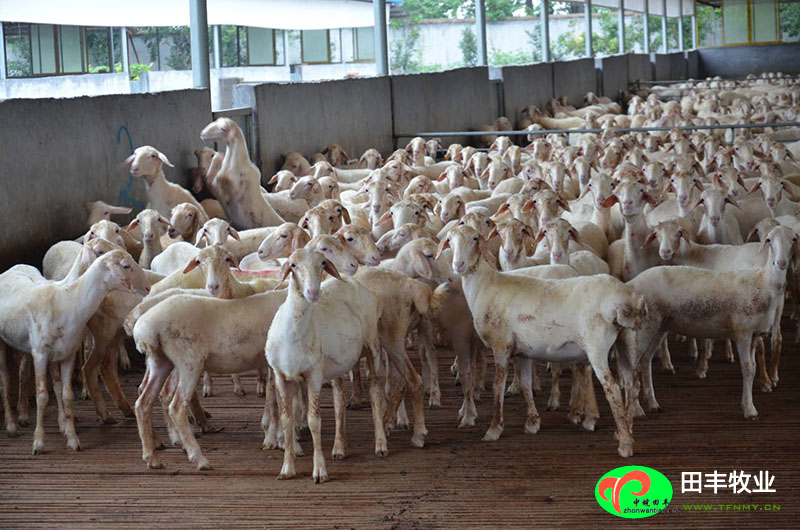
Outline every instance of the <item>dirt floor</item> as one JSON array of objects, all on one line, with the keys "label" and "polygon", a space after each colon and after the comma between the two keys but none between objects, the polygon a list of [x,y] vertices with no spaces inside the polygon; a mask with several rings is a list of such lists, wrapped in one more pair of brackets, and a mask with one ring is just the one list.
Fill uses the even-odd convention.
[{"label": "dirt floor", "polygon": [[[244,378],[247,396],[237,398],[227,377],[215,378],[216,397],[203,399],[215,425],[225,430],[198,439],[214,470],[198,473],[179,448],[168,448],[161,455],[165,470],[148,470],[142,460],[135,419],[110,426],[99,424],[89,401],[77,403],[82,453],[70,453],[58,432],[54,398],[49,403],[45,454],[31,457],[32,427],[25,427],[20,438],[10,439],[0,432],[0,528],[59,526],[75,528],[140,527],[204,528],[235,527],[362,528],[518,528],[647,526],[652,527],[797,528],[800,487],[800,423],[796,414],[800,398],[800,361],[793,331],[787,331],[779,386],[770,394],[754,389],[758,420],[744,420],[740,408],[741,380],[739,364],[726,363],[719,344],[706,380],[696,378],[684,344],[673,344],[674,376],[656,368],[655,388],[663,410],[635,422],[635,456],[627,460],[617,456],[613,420],[597,384],[601,415],[597,432],[591,433],[567,422],[564,407],[569,392],[567,378],[562,378],[562,411],[545,411],[549,379],[543,376],[544,392],[536,398],[543,424],[538,435],[523,434],[525,402],[520,395],[506,399],[506,430],[498,443],[480,441],[490,420],[491,393],[483,392],[477,427],[465,430],[456,429],[460,394],[446,367],[452,359],[444,353],[441,359],[442,409],[425,411],[429,434],[424,450],[411,448],[409,431],[394,432],[389,440],[390,455],[383,460],[374,455],[370,410],[347,411],[347,459],[327,462],[330,483],[316,486],[311,480],[311,456],[298,458],[298,479],[276,482],[283,454],[277,451],[261,451],[262,432],[260,426],[263,399],[255,397],[255,378]],[[664,472],[676,490],[670,510],[635,524],[612,516],[599,508],[593,493],[599,477],[616,466],[645,465]],[[771,472],[776,493],[733,494],[728,488],[714,493],[681,493],[682,471],[712,472]],[[330,389],[323,390],[323,442],[328,455],[333,442],[333,414]],[[137,370],[124,376],[125,393],[133,402],[143,372]],[[157,435],[166,440],[159,408],[154,413]],[[310,452],[310,438],[303,437],[303,447]],[[794,330],[787,319],[783,329]],[[709,506],[699,512],[691,506]]]}]

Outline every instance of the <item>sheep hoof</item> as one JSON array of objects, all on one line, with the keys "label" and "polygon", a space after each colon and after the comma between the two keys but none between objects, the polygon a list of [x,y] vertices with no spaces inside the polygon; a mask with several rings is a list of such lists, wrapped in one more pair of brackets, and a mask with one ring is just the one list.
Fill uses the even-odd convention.
[{"label": "sheep hoof", "polygon": [[556,411],[559,409],[560,405],[560,403],[556,402],[550,402],[552,403],[548,403],[546,410],[551,411]]},{"label": "sheep hoof", "polygon": [[342,460],[346,457],[345,456],[344,452],[339,452],[335,451],[333,452],[332,453],[332,459],[335,460]]},{"label": "sheep hoof", "polygon": [[389,453],[388,454],[388,449],[385,445],[385,443],[381,445],[383,446],[376,446],[375,452],[376,456],[383,458],[387,457]]},{"label": "sheep hoof", "polygon": [[771,382],[762,382],[760,386],[762,392],[768,393],[772,392],[773,387]]},{"label": "sheep hoof", "polygon": [[626,458],[633,456],[632,442],[625,443],[620,443],[618,448],[618,452],[621,457]]},{"label": "sheep hoof", "polygon": [[211,470],[213,469],[209,462],[205,459],[201,459],[203,460],[198,461],[197,466],[198,470],[202,471],[206,471]]},{"label": "sheep hoof", "polygon": [[136,418],[135,413],[133,409],[129,407],[122,409],[123,416],[126,418]]},{"label": "sheep hoof", "polygon": [[44,442],[41,440],[35,440],[33,444],[32,454],[35,456],[39,455],[39,454],[43,453],[44,446]]},{"label": "sheep hoof", "polygon": [[581,422],[581,413],[577,411],[570,411],[567,415],[567,420],[571,423],[576,425]]},{"label": "sheep hoof", "polygon": [[234,392],[235,395],[240,396],[245,396],[246,394],[245,390],[240,388],[235,388],[233,392]]},{"label": "sheep hoof", "polygon": [[779,377],[776,375],[775,375],[771,377],[771,382],[773,387],[777,387],[779,381]]},{"label": "sheep hoof", "polygon": [[411,445],[417,448],[423,448],[424,446],[424,434],[420,433],[417,433],[412,436],[411,443]]},{"label": "sheep hoof", "polygon": [[72,450],[76,452],[80,452],[83,450],[82,449],[78,440],[74,439],[75,440],[69,440],[67,443],[67,447]]},{"label": "sheep hoof", "polygon": [[359,401],[349,401],[345,407],[349,410],[358,410],[362,408],[362,403]]},{"label": "sheep hoof", "polygon": [[27,416],[20,416],[17,422],[19,426],[23,427],[27,427],[29,424],[29,420]]},{"label": "sheep hoof", "polygon": [[745,419],[756,419],[758,415],[758,413],[754,406],[749,408],[750,409],[745,408],[744,415]]},{"label": "sheep hoof", "polygon": [[19,432],[17,426],[15,425],[8,425],[7,428],[7,433],[10,438],[15,438],[19,436]]},{"label": "sheep hoof", "polygon": [[295,474],[294,472],[288,473],[290,472],[282,472],[277,476],[277,480],[286,480],[294,478]]},{"label": "sheep hoof", "polygon": [[464,417],[460,422],[458,426],[459,429],[466,428],[474,427],[475,425],[475,420],[474,418],[470,418]]},{"label": "sheep hoof", "polygon": [[117,420],[113,417],[112,416],[108,416],[102,419],[102,423],[108,425],[112,425],[117,424]]},{"label": "sheep hoof", "polygon": [[160,441],[157,441],[155,444],[155,450],[159,451],[167,449],[164,443]]},{"label": "sheep hoof", "polygon": [[497,441],[502,433],[502,428],[498,427],[490,427],[485,434],[483,440],[486,441]]},{"label": "sheep hoof", "polygon": [[597,418],[585,418],[583,422],[582,423],[582,428],[583,428],[588,431],[593,432],[595,431]]},{"label": "sheep hoof", "polygon": [[531,434],[537,434],[540,429],[540,420],[537,416],[537,418],[526,421],[524,429],[526,433]]},{"label": "sheep hoof", "polygon": [[148,461],[147,464],[148,469],[163,469],[164,465],[159,461],[154,459],[155,460]]},{"label": "sheep hoof", "polygon": [[318,474],[315,474],[313,478],[316,485],[317,484],[321,484],[329,481],[330,480],[327,474],[328,473],[322,473]]}]

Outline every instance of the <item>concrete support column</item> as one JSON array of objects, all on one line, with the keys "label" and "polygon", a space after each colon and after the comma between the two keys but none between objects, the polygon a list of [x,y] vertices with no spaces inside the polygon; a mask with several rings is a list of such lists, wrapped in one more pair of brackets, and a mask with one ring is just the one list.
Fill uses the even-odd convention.
[{"label": "concrete support column", "polygon": [[120,28],[121,48],[121,58],[122,72],[129,74],[130,72],[129,52],[128,45],[127,32],[125,27]]},{"label": "concrete support column", "polygon": [[542,60],[549,63],[551,59],[550,54],[549,31],[549,13],[548,15],[549,0],[542,0],[541,3],[540,15],[541,25],[541,34]]},{"label": "concrete support column", "polygon": [[699,46],[697,34],[697,29],[696,8],[696,4],[693,13],[691,17],[691,25],[692,37],[693,49],[697,49]]},{"label": "concrete support column", "polygon": [[644,53],[649,54],[650,52],[650,44],[649,21],[649,0],[644,0],[643,7],[643,49]]},{"label": "concrete support column", "polygon": [[668,48],[667,45],[667,4],[666,0],[662,0],[662,14],[663,12],[662,19],[662,53],[667,53]]},{"label": "concrete support column", "polygon": [[683,34],[683,0],[679,0],[678,5],[679,10],[678,27],[678,31],[679,51],[684,51]]},{"label": "concrete support column", "polygon": [[488,65],[487,47],[486,26],[485,5],[485,0],[476,0],[475,3],[477,47],[477,64],[480,66],[484,66]]},{"label": "concrete support column", "polygon": [[585,10],[584,15],[584,29],[585,33],[586,55],[588,57],[593,57],[592,32],[592,4],[591,0],[585,0],[584,8]]},{"label": "concrete support column", "polygon": [[387,32],[386,15],[385,0],[373,0],[374,16],[374,30],[376,63],[376,76],[384,76],[388,75],[388,53]]},{"label": "concrete support column", "polygon": [[212,27],[213,35],[214,64],[214,67],[217,69],[222,68],[222,57],[221,34],[221,25],[215,25]]},{"label": "concrete support column", "polygon": [[5,43],[5,39],[3,27],[3,23],[4,22],[0,21],[0,80],[4,80],[7,76],[6,67],[6,63],[5,56],[6,58]]},{"label": "concrete support column", "polygon": [[624,14],[624,0],[620,0],[620,3],[618,13],[618,25],[619,47],[619,53],[624,55],[625,51],[625,37]]},{"label": "concrete support column", "polygon": [[193,77],[193,87],[198,88],[210,88],[210,78],[208,44],[208,29],[206,0],[190,0],[190,22],[191,58]]}]

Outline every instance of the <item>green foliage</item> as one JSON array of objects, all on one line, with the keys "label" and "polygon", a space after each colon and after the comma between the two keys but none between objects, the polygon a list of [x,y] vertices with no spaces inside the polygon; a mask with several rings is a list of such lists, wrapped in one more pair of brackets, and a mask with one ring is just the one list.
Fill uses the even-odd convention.
[{"label": "green foliage", "polygon": [[421,54],[421,50],[416,47],[420,36],[418,28],[408,24],[399,26],[402,28],[402,37],[393,40],[390,47],[390,64],[392,69],[402,72],[408,72],[419,71],[421,64],[420,58]]},{"label": "green foliage", "polygon": [[[424,19],[449,18],[456,18],[460,17],[475,18],[475,0],[404,0],[402,7],[414,23]],[[532,5],[525,0],[485,0],[487,20],[494,21],[512,17],[517,12],[527,11],[529,7],[533,11]]]},{"label": "green foliage", "polygon": [[779,18],[782,37],[786,39],[796,40],[800,39],[800,3],[790,3],[784,2],[780,4],[780,11]]},{"label": "green foliage", "polygon": [[462,31],[462,35],[459,43],[459,47],[462,53],[463,64],[466,66],[474,66],[477,62],[477,40],[471,27],[465,27]]},{"label": "green foliage", "polygon": [[[130,79],[138,81],[140,78],[140,74],[144,72],[148,72],[152,70],[153,63],[146,64],[136,63],[131,63],[129,66]],[[115,72],[122,72],[121,63],[115,63]]]},{"label": "green foliage", "polygon": [[489,64],[496,66],[502,66],[533,63],[541,61],[541,33],[537,22],[535,30],[526,30],[527,37],[527,49],[523,48],[512,52],[507,52],[502,50],[492,49],[489,58]]}]

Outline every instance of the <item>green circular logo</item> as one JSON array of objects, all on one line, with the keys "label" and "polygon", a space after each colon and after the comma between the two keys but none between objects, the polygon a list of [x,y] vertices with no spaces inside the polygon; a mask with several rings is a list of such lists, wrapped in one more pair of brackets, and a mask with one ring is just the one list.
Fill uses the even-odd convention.
[{"label": "green circular logo", "polygon": [[633,519],[650,517],[662,511],[670,504],[673,494],[672,485],[665,475],[654,469],[642,466],[625,466],[614,469],[603,475],[597,483],[595,490],[595,496],[598,503],[604,510],[618,517]]}]

